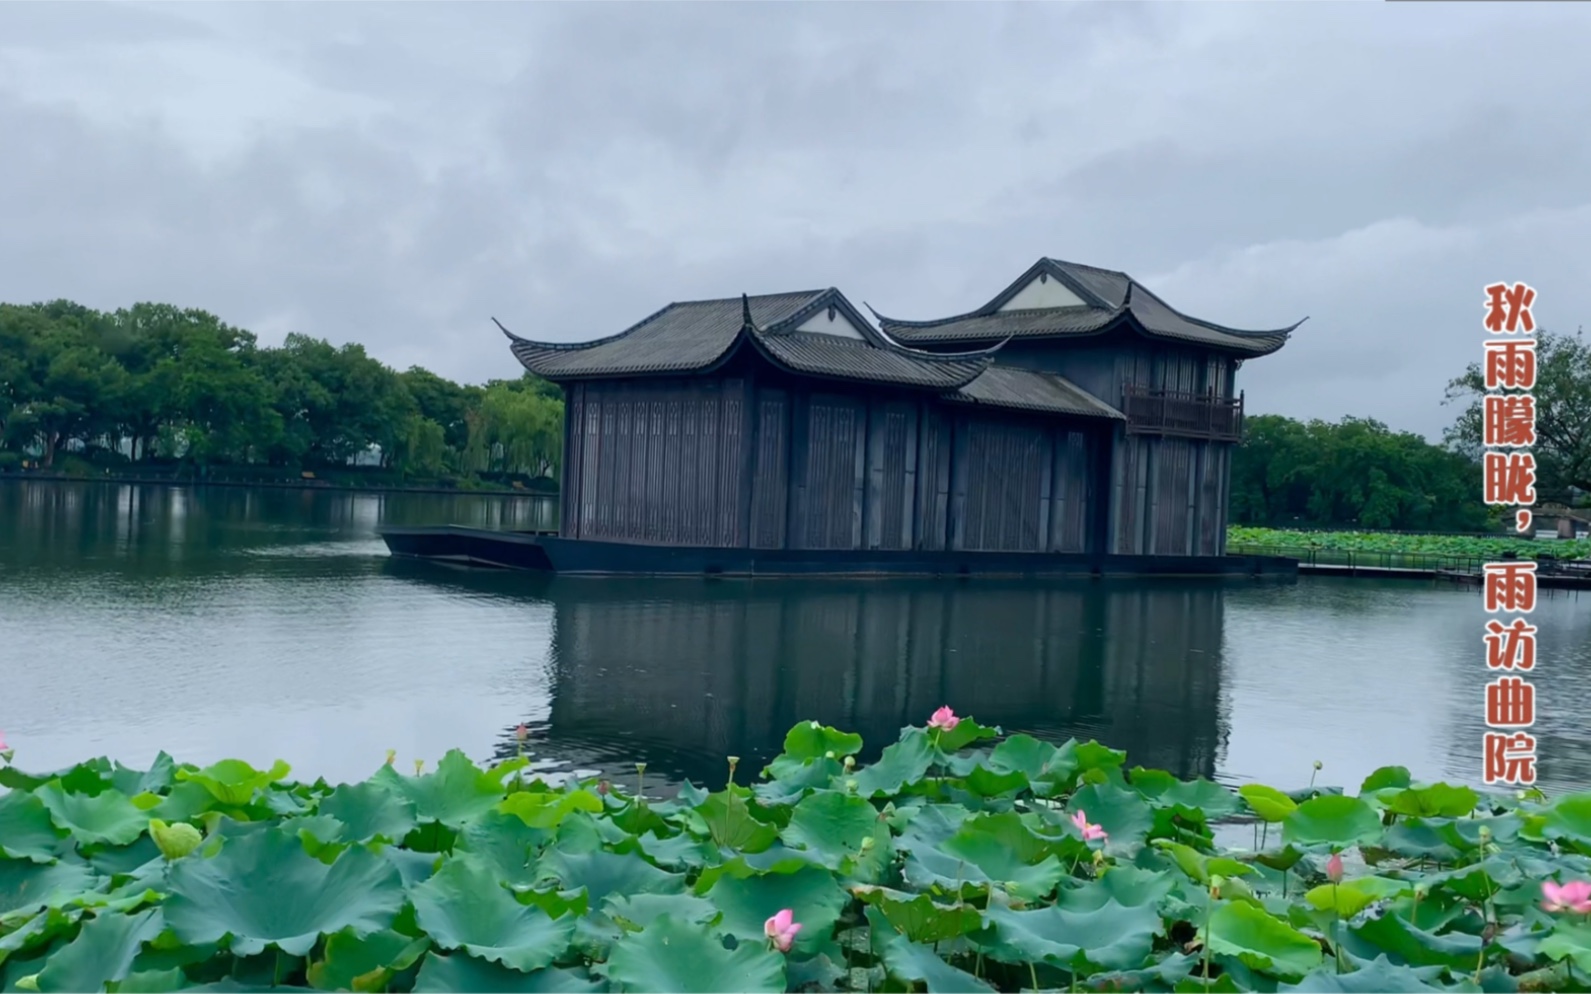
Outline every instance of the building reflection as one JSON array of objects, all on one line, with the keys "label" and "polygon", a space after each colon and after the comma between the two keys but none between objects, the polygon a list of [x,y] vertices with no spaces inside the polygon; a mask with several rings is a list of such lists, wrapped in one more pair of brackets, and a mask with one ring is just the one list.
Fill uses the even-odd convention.
[{"label": "building reflection", "polygon": [[742,756],[742,768],[755,770],[777,753],[790,726],[811,718],[863,734],[869,759],[907,724],[920,724],[942,703],[981,721],[1055,740],[1091,737],[1129,752],[1129,762],[1169,770],[1182,777],[1212,776],[1224,733],[1219,708],[1223,588],[1211,582],[952,583],[924,582],[702,582],[567,579],[544,582],[540,593],[554,604],[553,691],[549,720],[537,729],[538,751],[622,776],[641,758],[660,776],[720,784],[726,755]]}]

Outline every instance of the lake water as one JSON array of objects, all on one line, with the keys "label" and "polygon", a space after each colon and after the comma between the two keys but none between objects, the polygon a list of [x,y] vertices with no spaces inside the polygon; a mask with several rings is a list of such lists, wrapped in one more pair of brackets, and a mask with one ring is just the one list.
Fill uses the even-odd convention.
[{"label": "lake water", "polygon": [[[536,499],[0,482],[0,724],[25,769],[55,769],[98,754],[143,766],[162,748],[184,761],[287,759],[301,778],[362,779],[394,748],[403,764],[460,747],[478,761],[511,751],[511,728],[527,722],[538,758],[633,780],[635,761],[646,760],[649,787],[686,778],[721,786],[727,754],[758,770],[794,722],[812,718],[863,733],[872,752],[943,703],[985,722],[1050,738],[1095,738],[1130,752],[1130,762],[1236,783],[1255,779],[1288,789],[1308,783],[1315,759],[1326,764],[1319,781],[1354,788],[1377,765],[1400,763],[1422,778],[1479,781],[1485,673],[1480,634],[1486,618],[1475,591],[1420,582],[1302,579],[1296,583],[578,580],[467,571],[390,559],[373,530],[382,523],[546,527],[553,508]],[[1545,592],[1532,621],[1540,628],[1538,734],[1547,789],[1581,789],[1591,783],[1591,598]]]}]

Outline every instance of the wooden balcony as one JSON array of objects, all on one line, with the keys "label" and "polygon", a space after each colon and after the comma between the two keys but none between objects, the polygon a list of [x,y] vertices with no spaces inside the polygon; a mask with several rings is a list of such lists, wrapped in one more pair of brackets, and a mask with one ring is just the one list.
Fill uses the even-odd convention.
[{"label": "wooden balcony", "polygon": [[1159,390],[1129,384],[1124,391],[1122,413],[1126,416],[1128,433],[1178,437],[1225,442],[1239,442],[1242,436],[1244,402],[1242,394],[1232,401],[1212,395]]}]

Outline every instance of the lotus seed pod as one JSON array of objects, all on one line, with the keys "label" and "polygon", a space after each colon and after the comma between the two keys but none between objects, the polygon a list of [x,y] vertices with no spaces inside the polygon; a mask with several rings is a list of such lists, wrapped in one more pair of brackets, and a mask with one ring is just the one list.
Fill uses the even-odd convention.
[{"label": "lotus seed pod", "polygon": [[1210,882],[1210,893],[1213,898],[1219,898],[1221,888],[1224,884],[1224,878],[1220,875],[1212,875]]},{"label": "lotus seed pod", "polygon": [[860,844],[861,851],[865,852],[873,848],[875,844],[875,840],[871,835],[863,838]]},{"label": "lotus seed pod", "polygon": [[1483,844],[1490,841],[1492,837],[1492,834],[1489,827],[1482,825],[1478,831],[1478,837]]},{"label": "lotus seed pod", "polygon": [[397,750],[389,749],[386,755],[385,766],[391,766],[394,764]]},{"label": "lotus seed pod", "polygon": [[843,765],[846,770],[849,771],[854,769],[856,764],[855,756],[851,755],[847,755],[844,759]]},{"label": "lotus seed pod", "polygon": [[854,779],[847,779],[845,782],[845,786],[848,792],[853,793],[857,790],[857,781]]},{"label": "lotus seed pod", "polygon": [[1317,759],[1313,764],[1313,768],[1317,771],[1321,770],[1323,767],[1323,763]]},{"label": "lotus seed pod", "polygon": [[831,750],[825,752],[825,758],[829,760],[834,760],[836,757],[835,753]]},{"label": "lotus seed pod", "polygon": [[149,826],[150,834],[166,861],[173,861],[189,854],[199,847],[203,841],[203,837],[193,825],[183,822],[169,825],[158,819],[151,819]]}]

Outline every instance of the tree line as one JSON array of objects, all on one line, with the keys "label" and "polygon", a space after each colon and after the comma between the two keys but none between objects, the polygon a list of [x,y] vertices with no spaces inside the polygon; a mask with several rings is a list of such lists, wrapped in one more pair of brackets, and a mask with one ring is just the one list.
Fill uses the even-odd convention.
[{"label": "tree line", "polygon": [[[1233,523],[1274,527],[1346,527],[1414,531],[1482,531],[1496,523],[1504,512],[1487,508],[1482,499],[1483,370],[1477,361],[1449,383],[1446,402],[1460,406],[1457,418],[1438,446],[1413,433],[1397,432],[1377,421],[1350,417],[1336,423],[1315,420],[1307,423],[1268,414],[1247,418],[1244,442],[1234,451],[1230,514]],[[1591,487],[1591,351],[1582,334],[1537,333],[1536,445],[1538,503],[1580,504]]]},{"label": "tree line", "polygon": [[49,469],[68,451],[104,465],[176,462],[203,468],[226,465],[302,469],[343,468],[362,460],[419,480],[478,475],[556,477],[561,455],[563,403],[559,388],[534,376],[463,386],[418,366],[398,373],[354,344],[341,345],[292,333],[280,347],[261,347],[253,334],[204,311],[148,302],[106,313],[67,301],[28,305],[0,304],[0,468],[30,457]]},{"label": "tree line", "polygon": [[[67,301],[27,305],[0,304],[0,470],[30,456],[50,468],[66,450],[103,464],[275,467],[284,470],[343,468],[359,457],[411,479],[490,476],[559,477],[564,400],[558,387],[527,373],[518,379],[463,386],[417,366],[398,373],[355,344],[337,345],[294,333],[279,347],[261,347],[255,336],[204,311],[148,302],[106,313]],[[1481,502],[1482,369],[1477,361],[1450,383],[1448,401],[1463,406],[1440,446],[1369,419],[1302,422],[1274,415],[1251,416],[1233,461],[1230,514],[1235,523],[1280,527],[1297,525],[1433,531],[1482,530],[1498,517]],[[1543,333],[1538,346],[1537,419],[1540,498],[1568,503],[1591,488],[1591,350],[1581,336]]]}]

